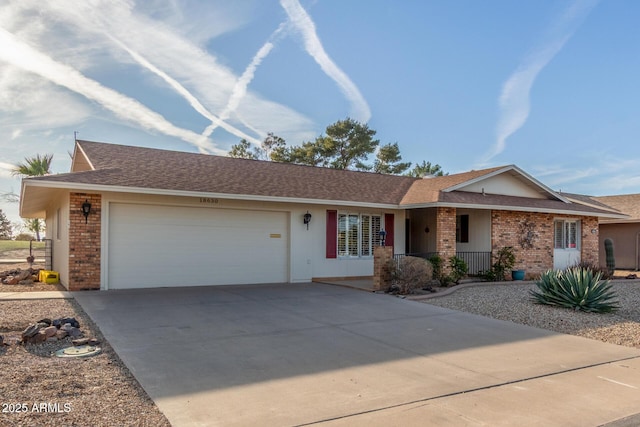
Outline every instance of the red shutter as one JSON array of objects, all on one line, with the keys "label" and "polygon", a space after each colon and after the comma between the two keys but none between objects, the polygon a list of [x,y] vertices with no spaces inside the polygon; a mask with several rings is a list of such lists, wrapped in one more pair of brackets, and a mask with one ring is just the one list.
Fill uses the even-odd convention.
[{"label": "red shutter", "polygon": [[327,210],[326,227],[326,258],[337,258],[337,210]]},{"label": "red shutter", "polygon": [[384,225],[386,233],[386,237],[385,246],[394,246],[394,214],[385,214]]}]

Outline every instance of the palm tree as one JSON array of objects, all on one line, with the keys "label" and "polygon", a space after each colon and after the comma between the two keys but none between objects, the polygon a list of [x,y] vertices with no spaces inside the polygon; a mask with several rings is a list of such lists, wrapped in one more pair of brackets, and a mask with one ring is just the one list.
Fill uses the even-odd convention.
[{"label": "palm tree", "polygon": [[[53,156],[53,154],[47,154],[43,155],[37,154],[35,157],[25,158],[25,162],[17,165],[12,171],[13,176],[29,177],[42,176],[51,174],[50,168]],[[40,231],[45,228],[40,219],[36,218],[27,221],[26,223],[30,231],[34,231],[36,234],[36,239],[40,242]]]},{"label": "palm tree", "polygon": [[12,175],[17,176],[28,177],[41,176],[51,174],[50,168],[53,154],[49,154],[41,155],[39,154],[34,157],[28,158],[30,157],[25,158],[25,162],[17,165],[12,171]]}]

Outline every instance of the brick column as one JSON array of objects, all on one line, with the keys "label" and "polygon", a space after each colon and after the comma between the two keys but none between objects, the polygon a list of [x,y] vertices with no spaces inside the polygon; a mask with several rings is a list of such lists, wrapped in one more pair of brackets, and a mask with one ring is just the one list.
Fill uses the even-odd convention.
[{"label": "brick column", "polygon": [[[97,194],[77,193],[70,193],[70,209],[69,216],[70,220],[69,235],[69,270],[68,287],[69,291],[100,289],[101,243],[101,195]],[[82,211],[82,205],[86,200],[91,204],[91,211],[86,221]]]},{"label": "brick column", "polygon": [[393,247],[389,246],[376,246],[374,249],[374,264],[373,287],[375,291],[385,290],[389,288],[390,284],[390,274],[387,265],[389,261],[393,259]]},{"label": "brick column", "polygon": [[436,210],[436,251],[443,261],[442,268],[442,273],[446,275],[450,272],[449,263],[449,258],[456,255],[456,208],[442,207],[438,207]]},{"label": "brick column", "polygon": [[[582,217],[581,230],[582,234],[581,243],[581,260],[595,265],[599,265],[599,229],[597,217]],[[591,232],[595,229],[595,233]]]}]

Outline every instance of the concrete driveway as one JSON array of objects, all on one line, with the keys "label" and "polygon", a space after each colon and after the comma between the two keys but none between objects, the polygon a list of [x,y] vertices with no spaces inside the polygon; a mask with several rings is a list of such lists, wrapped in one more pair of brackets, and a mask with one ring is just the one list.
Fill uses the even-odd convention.
[{"label": "concrete driveway", "polygon": [[510,426],[597,426],[640,412],[640,354],[638,350],[560,334],[458,312],[388,296],[322,284],[281,284],[269,285],[184,288],[73,293],[77,301],[94,320],[120,357],[174,426],[270,426],[306,425],[311,424],[381,426],[395,425]]}]

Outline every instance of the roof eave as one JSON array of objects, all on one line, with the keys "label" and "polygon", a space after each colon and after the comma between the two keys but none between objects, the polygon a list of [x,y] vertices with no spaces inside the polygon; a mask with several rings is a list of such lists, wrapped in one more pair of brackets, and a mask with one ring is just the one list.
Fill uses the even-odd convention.
[{"label": "roof eave", "polygon": [[515,171],[520,175],[536,186],[540,188],[553,197],[565,203],[572,203],[568,199],[556,192],[533,177],[515,165],[509,165],[504,167],[467,181],[442,190],[445,192],[451,192],[467,186],[501,174],[510,171]]},{"label": "roof eave", "polygon": [[224,193],[159,189],[140,187],[130,187],[71,183],[39,180],[37,181],[30,181],[22,187],[23,195],[27,186],[48,188],[63,189],[77,191],[121,193],[129,193],[164,196],[193,197],[201,197],[253,201],[308,204],[321,205],[348,206],[384,209],[404,209],[398,205],[391,203],[380,203],[344,200],[319,199],[256,195]]},{"label": "roof eave", "polygon": [[536,208],[521,206],[511,206],[484,204],[451,203],[443,202],[431,202],[429,203],[424,203],[401,205],[400,207],[404,209],[411,209],[435,207],[445,207],[490,210],[503,210],[523,212],[547,213],[580,216],[588,216],[601,218],[626,219],[627,216],[616,214],[611,214],[607,212],[591,212],[571,210],[547,208]]}]

